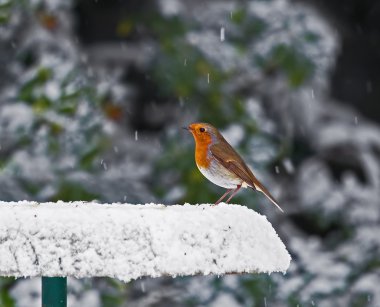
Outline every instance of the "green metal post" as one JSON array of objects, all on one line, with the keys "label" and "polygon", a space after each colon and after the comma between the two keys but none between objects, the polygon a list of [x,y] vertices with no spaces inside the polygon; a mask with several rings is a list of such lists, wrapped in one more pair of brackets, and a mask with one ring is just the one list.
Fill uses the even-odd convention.
[{"label": "green metal post", "polygon": [[67,277],[42,277],[42,307],[67,307]]}]

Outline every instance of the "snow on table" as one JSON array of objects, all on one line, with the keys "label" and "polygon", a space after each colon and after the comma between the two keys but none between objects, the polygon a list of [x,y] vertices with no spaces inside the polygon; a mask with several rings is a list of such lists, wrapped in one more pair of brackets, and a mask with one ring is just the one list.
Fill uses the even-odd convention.
[{"label": "snow on table", "polygon": [[280,238],[265,217],[243,206],[221,204],[214,207],[206,204],[198,205],[182,205],[168,206],[152,204],[143,205],[121,204],[104,204],[80,202],[38,203],[24,201],[16,203],[0,202],[0,276],[24,277],[29,276],[71,276],[79,278],[85,277],[106,276],[125,281],[145,276],[156,277],[166,275],[172,276],[202,274],[251,273],[285,272],[289,266],[291,258]]}]

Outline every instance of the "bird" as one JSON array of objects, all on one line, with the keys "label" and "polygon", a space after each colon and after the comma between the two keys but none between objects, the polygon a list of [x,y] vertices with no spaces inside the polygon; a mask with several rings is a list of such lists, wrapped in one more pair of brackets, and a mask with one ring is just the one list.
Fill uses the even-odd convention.
[{"label": "bird", "polygon": [[209,180],[213,183],[228,190],[214,203],[217,205],[230,194],[226,202],[227,203],[231,200],[242,187],[249,188],[263,193],[282,213],[283,210],[275,199],[259,180],[256,178],[251,170],[240,156],[215,127],[208,123],[199,123],[197,122],[183,128],[192,133],[195,141],[195,162],[200,172]]}]

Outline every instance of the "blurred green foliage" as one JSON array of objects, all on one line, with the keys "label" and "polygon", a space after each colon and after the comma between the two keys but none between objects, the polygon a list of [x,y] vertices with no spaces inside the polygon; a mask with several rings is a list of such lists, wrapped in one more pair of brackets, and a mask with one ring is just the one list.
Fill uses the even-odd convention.
[{"label": "blurred green foliage", "polygon": [[313,64],[307,57],[290,46],[280,44],[274,47],[269,57],[265,58],[261,57],[257,57],[257,61],[258,65],[262,67],[262,69],[268,72],[279,69],[283,71],[286,75],[288,79],[289,84],[293,87],[298,87],[302,85],[305,81],[309,79],[312,74],[314,68]]},{"label": "blurred green foliage", "polygon": [[13,307],[14,305],[14,301],[12,297],[10,295],[10,291],[9,293],[10,288],[14,285],[15,279],[10,277],[6,278],[7,277],[1,277],[0,280],[0,306],[7,307]]},{"label": "blurred green foliage", "polygon": [[10,0],[8,1],[2,1],[2,3],[0,3],[0,25],[5,24],[7,24],[9,21],[10,16],[12,8],[12,6],[14,3],[14,1]]}]

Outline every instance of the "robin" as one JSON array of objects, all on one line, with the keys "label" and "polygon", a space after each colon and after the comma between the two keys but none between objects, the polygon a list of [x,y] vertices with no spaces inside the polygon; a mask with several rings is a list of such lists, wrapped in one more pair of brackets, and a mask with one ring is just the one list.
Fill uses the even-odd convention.
[{"label": "robin", "polygon": [[231,193],[226,202],[227,204],[243,186],[245,188],[249,187],[261,192],[281,211],[283,211],[269,191],[261,184],[240,156],[226,140],[216,128],[209,124],[205,123],[194,123],[183,128],[191,132],[195,140],[195,158],[196,164],[201,173],[208,179],[215,184],[224,188],[227,190],[214,205],[218,204],[230,193]]}]

